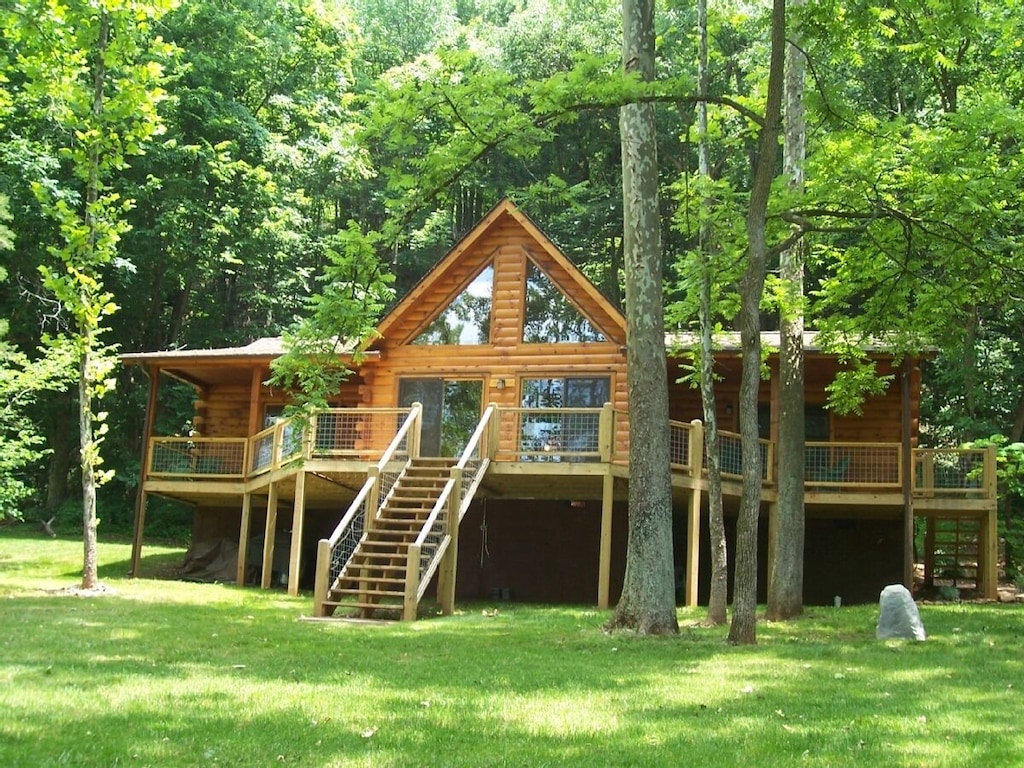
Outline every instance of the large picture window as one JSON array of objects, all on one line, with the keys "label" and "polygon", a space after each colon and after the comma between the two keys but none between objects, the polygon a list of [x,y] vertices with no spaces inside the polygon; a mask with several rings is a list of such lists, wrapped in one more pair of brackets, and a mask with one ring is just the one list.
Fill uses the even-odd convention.
[{"label": "large picture window", "polygon": [[586,412],[555,413],[548,409],[599,409],[610,400],[610,377],[552,377],[522,379],[521,404],[524,409],[546,409],[543,413],[526,411],[522,417],[520,431],[520,450],[526,460],[560,460],[563,455],[573,460],[596,459],[599,451],[599,430],[600,416],[596,411]]},{"label": "large picture window", "polygon": [[487,266],[466,288],[463,292],[442,311],[411,343],[418,345],[475,345],[488,343],[490,339],[490,326],[494,273],[493,266]]},{"label": "large picture window", "polygon": [[556,343],[605,341],[604,335],[594,327],[535,264],[528,262],[525,292],[525,303],[522,338],[524,343]]}]

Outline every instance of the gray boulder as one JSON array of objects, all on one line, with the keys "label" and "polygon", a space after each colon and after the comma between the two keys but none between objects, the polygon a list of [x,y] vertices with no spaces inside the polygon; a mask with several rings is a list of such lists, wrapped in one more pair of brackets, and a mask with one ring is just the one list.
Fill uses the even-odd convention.
[{"label": "gray boulder", "polygon": [[886,587],[881,592],[879,601],[880,611],[876,634],[877,639],[911,639],[921,641],[927,639],[918,609],[909,590],[904,585],[894,584]]}]

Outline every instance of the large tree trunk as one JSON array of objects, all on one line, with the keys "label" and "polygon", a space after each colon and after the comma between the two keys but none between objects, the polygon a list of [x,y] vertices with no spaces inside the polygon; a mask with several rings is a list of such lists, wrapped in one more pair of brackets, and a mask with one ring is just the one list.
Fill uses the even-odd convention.
[{"label": "large tree trunk", "polygon": [[781,110],[785,45],[785,0],[773,0],[771,43],[771,59],[765,112],[747,217],[748,252],[746,268],[740,282],[740,320],[741,350],[743,356],[739,407],[742,454],[743,483],[737,524],[733,611],[728,641],[740,644],[756,643],[757,535],[761,493],[762,469],[758,430],[757,403],[760,380],[760,302],[764,284],[767,255],[766,232],[767,208],[772,180],[775,174]]},{"label": "large tree trunk", "polygon": [[[714,386],[714,370],[712,288],[714,279],[713,258],[714,246],[709,207],[714,201],[704,199],[699,238],[699,250],[701,261],[701,277],[699,311],[699,320],[701,331],[701,359],[700,380],[705,428],[705,443],[709,493],[709,529],[711,573],[707,620],[710,625],[724,625],[727,619],[728,585],[728,555],[724,522],[716,400]],[[707,0],[698,0],[698,84],[700,99],[697,104],[698,150],[698,175],[706,181],[710,181],[710,173],[707,104],[706,100],[709,82],[708,59]]]},{"label": "large tree trunk", "polygon": [[[624,249],[627,331],[627,378],[630,420],[630,468],[627,560],[623,590],[609,628],[632,628],[643,634],[677,633],[672,544],[672,520],[667,378],[665,354],[655,114],[651,104],[630,104],[620,110],[623,179]],[[637,71],[644,80],[654,79],[653,0],[624,0],[622,8],[624,33],[623,60],[627,71]]]},{"label": "large tree trunk", "polygon": [[[769,579],[767,619],[784,620],[800,615],[803,610],[803,565],[805,532],[804,511],[805,423],[804,348],[804,278],[805,244],[800,241],[781,255],[780,274],[784,288],[783,304],[780,308],[780,353],[779,430],[777,446],[778,468],[778,497],[771,573]],[[794,28],[790,34],[786,52],[784,169],[790,188],[798,193],[803,191],[806,148],[806,131],[803,100],[805,67],[799,30]],[[790,0],[795,5],[803,5],[806,0]]]}]

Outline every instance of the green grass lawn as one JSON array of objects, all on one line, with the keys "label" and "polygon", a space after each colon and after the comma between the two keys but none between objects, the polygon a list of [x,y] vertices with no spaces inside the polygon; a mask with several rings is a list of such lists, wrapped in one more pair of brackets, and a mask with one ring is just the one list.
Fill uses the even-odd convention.
[{"label": "green grass lawn", "polygon": [[[126,580],[130,549],[123,543],[100,544],[101,577],[115,594],[83,599],[58,592],[78,582],[82,544],[1,531],[0,544],[0,766],[645,766],[1024,766],[1024,614],[1018,606],[962,604],[922,606],[922,617],[930,636],[924,644],[874,640],[875,606],[812,609],[798,622],[760,625],[757,647],[729,647],[724,630],[695,627],[703,612],[681,609],[679,638],[643,638],[602,633],[607,613],[584,607],[472,604],[453,617],[384,625],[300,621],[313,607],[309,596],[153,579]],[[146,546],[144,573],[167,573],[183,552],[170,547]]]}]

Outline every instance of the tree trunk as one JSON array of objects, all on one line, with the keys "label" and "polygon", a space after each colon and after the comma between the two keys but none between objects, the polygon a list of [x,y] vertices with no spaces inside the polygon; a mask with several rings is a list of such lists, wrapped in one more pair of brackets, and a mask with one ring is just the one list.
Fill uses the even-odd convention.
[{"label": "tree trunk", "polygon": [[[624,249],[627,331],[627,380],[630,420],[630,454],[629,515],[626,569],[622,594],[608,628],[632,628],[643,634],[678,633],[675,601],[672,538],[671,478],[670,473],[667,375],[665,358],[660,230],[655,117],[652,104],[630,104],[620,110],[623,180]],[[623,5],[623,59],[626,70],[637,72],[648,81],[654,77],[653,0],[624,0]]]},{"label": "tree trunk", "polygon": [[743,484],[737,523],[733,611],[728,641],[740,644],[756,644],[757,550],[757,534],[761,492],[762,468],[758,430],[757,403],[760,380],[760,302],[764,284],[767,255],[766,232],[767,208],[772,180],[775,174],[782,97],[785,44],[785,0],[773,0],[771,55],[764,123],[761,133],[747,217],[748,254],[746,268],[740,282],[740,325],[742,364],[739,411],[742,448]]},{"label": "tree trunk", "polygon": [[[804,512],[805,424],[804,347],[804,279],[805,245],[802,240],[781,255],[780,274],[784,289],[783,304],[780,308],[780,407],[777,449],[778,465],[778,501],[771,574],[769,580],[767,615],[768,620],[784,620],[800,615],[803,610],[803,566],[805,531]],[[786,47],[784,169],[791,190],[802,194],[804,187],[804,165],[806,153],[806,130],[803,99],[805,67],[799,29],[793,29],[789,37],[790,42]],[[806,0],[790,0],[795,5],[803,5]]]},{"label": "tree trunk", "polygon": [[[709,527],[711,574],[707,619],[710,625],[724,625],[727,619],[728,585],[728,555],[724,522],[716,399],[714,387],[714,370],[712,288],[714,274],[712,253],[714,248],[709,208],[714,202],[706,198],[702,202],[702,214],[699,235],[699,251],[701,262],[701,277],[699,311],[699,320],[701,332],[701,359],[700,380],[705,431],[706,464],[709,487]],[[698,149],[698,175],[706,181],[710,181],[707,101],[709,77],[708,60],[707,0],[699,0],[697,9],[698,21],[698,86],[700,98],[697,105]]]},{"label": "tree trunk", "polygon": [[92,339],[91,331],[80,328],[81,337],[84,346],[80,364],[79,393],[79,421],[81,452],[80,458],[83,498],[83,529],[84,553],[82,583],[82,589],[94,589],[98,584],[97,529],[95,462],[97,451],[93,436],[92,415],[91,353]]},{"label": "tree trunk", "polygon": [[[94,589],[98,584],[97,550],[96,477],[95,471],[99,461],[98,447],[95,442],[93,430],[93,355],[96,343],[96,328],[98,322],[89,311],[81,311],[78,321],[78,339],[80,346],[79,397],[80,462],[82,477],[83,503],[83,535],[84,549],[82,589]],[[109,39],[109,20],[105,10],[100,11],[100,26],[93,63],[92,76],[93,92],[92,113],[98,125],[103,114],[106,75],[105,60]],[[95,249],[98,236],[97,224],[91,212],[99,199],[100,185],[100,161],[99,150],[94,143],[89,153],[89,172],[86,190],[86,207],[84,219],[89,233],[90,250]]]}]

